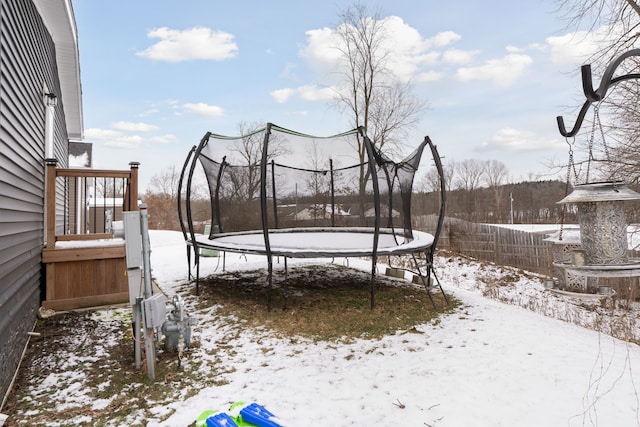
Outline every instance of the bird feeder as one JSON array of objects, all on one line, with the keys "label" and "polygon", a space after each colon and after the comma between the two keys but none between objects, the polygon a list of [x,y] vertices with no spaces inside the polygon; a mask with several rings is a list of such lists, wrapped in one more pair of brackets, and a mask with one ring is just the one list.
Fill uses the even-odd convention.
[{"label": "bird feeder", "polygon": [[630,189],[620,181],[602,182],[577,185],[572,193],[557,203],[572,203],[577,205],[579,221],[582,250],[572,257],[572,264],[579,267],[584,265],[599,266],[612,266],[629,264],[626,215],[624,209],[624,201],[640,200],[640,194]]}]

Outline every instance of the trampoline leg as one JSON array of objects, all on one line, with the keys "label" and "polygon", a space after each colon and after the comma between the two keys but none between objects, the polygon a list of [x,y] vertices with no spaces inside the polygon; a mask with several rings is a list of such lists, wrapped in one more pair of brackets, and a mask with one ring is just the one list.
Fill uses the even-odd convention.
[{"label": "trampoline leg", "polygon": [[427,294],[434,309],[438,309],[433,298],[431,294],[431,281],[430,276],[429,274],[426,278],[419,273]]},{"label": "trampoline leg", "polygon": [[413,260],[417,274],[418,274],[433,307],[437,309],[435,302],[431,294],[431,265],[427,259],[427,273],[426,277],[421,273],[420,266],[416,257],[414,253],[411,256]]},{"label": "trampoline leg", "polygon": [[438,286],[444,298],[447,305],[449,305],[449,300],[441,285],[440,281],[433,267],[431,267],[432,273],[438,284]]},{"label": "trampoline leg", "polygon": [[188,272],[188,280],[190,280],[192,279],[191,266],[190,264],[191,260],[191,247],[192,246],[188,245],[186,247],[187,254]]},{"label": "trampoline leg", "polygon": [[287,258],[285,255],[284,260],[284,265],[285,275],[284,279],[283,296],[284,299],[283,310],[286,310],[288,305],[289,288],[288,285],[288,267]]},{"label": "trampoline leg", "polygon": [[196,296],[199,296],[199,284],[200,272],[200,268],[199,261],[196,265]]},{"label": "trampoline leg", "polygon": [[[431,276],[432,274],[438,284],[436,285],[440,290],[447,305],[449,305],[449,300],[447,296],[435,271],[433,263],[433,254],[430,255],[426,253],[425,254],[427,261],[427,270],[429,278],[429,281],[431,281]],[[436,286],[431,286],[434,287]]]},{"label": "trampoline leg", "polygon": [[272,306],[272,283],[273,269],[273,265],[271,257],[268,257],[268,296],[267,307],[269,311],[271,310]]},{"label": "trampoline leg", "polygon": [[376,261],[375,256],[372,260],[371,280],[370,283],[370,308],[372,311],[375,307],[375,283],[376,265]]},{"label": "trampoline leg", "polygon": [[372,311],[375,307],[375,289],[374,276],[372,273],[370,284],[370,308]]}]

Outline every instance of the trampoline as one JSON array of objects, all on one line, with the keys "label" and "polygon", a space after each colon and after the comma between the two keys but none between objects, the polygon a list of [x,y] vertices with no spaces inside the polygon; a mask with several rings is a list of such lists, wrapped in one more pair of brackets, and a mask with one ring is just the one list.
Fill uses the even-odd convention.
[{"label": "trampoline", "polygon": [[[269,303],[270,307],[274,257],[281,257],[288,258],[370,257],[372,262],[370,290],[371,308],[375,306],[375,277],[378,257],[409,255],[414,264],[412,268],[401,267],[418,276],[433,304],[432,290],[438,287],[448,304],[447,298],[433,269],[433,256],[444,218],[445,193],[442,165],[435,146],[427,136],[411,154],[401,161],[395,162],[380,151],[360,128],[328,137],[317,137],[296,132],[270,124],[246,135],[231,137],[208,133],[190,150],[184,163],[178,185],[178,214],[187,249],[187,262],[190,280],[192,260],[195,268],[196,295],[199,291],[200,273],[200,251],[204,249],[265,256],[268,271]],[[411,199],[414,177],[420,163],[423,149],[430,147],[440,184],[436,226],[432,233],[412,229],[411,221]],[[211,231],[205,235],[198,229],[203,223],[194,220],[194,207],[197,197],[194,188],[198,170],[204,173],[208,189]]]}]

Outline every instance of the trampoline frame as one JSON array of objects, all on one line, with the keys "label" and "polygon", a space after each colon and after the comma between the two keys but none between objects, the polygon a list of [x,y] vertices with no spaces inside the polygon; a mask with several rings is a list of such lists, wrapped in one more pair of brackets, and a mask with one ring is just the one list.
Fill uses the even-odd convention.
[{"label": "trampoline frame", "polygon": [[[397,244],[397,237],[407,238],[392,228],[381,228],[380,195],[377,174],[372,174],[377,178],[371,179],[375,200],[374,209],[375,215],[373,227],[322,227],[285,229],[269,228],[267,214],[267,140],[273,124],[267,123],[262,155],[260,185],[260,194],[262,230],[257,230],[229,233],[211,233],[208,237],[195,232],[192,215],[191,202],[191,192],[193,176],[197,165],[199,156],[212,134],[208,131],[201,140],[198,146],[193,146],[186,157],[178,183],[177,200],[179,221],[186,245],[189,281],[193,279],[191,268],[191,254],[193,250],[196,273],[196,295],[199,295],[200,269],[200,249],[209,249],[247,254],[266,255],[268,271],[268,307],[272,305],[272,295],[273,257],[284,256],[286,275],[287,258],[371,257],[370,304],[372,310],[375,305],[375,282],[377,258],[381,256],[410,255],[414,264],[414,269],[400,268],[418,276],[428,295],[433,306],[437,307],[430,292],[437,287],[448,305],[448,299],[434,270],[433,260],[437,243],[443,226],[446,200],[444,175],[441,160],[436,147],[427,135],[413,155],[421,156],[423,150],[428,144],[438,174],[440,186],[440,206],[436,229],[432,237],[427,233],[411,230],[411,234],[416,233],[425,241],[421,244],[400,243],[393,247],[379,247],[380,235],[392,234]],[[352,251],[341,250],[337,248],[320,251],[308,250],[298,251],[272,247],[272,237],[284,233],[318,233],[350,233],[367,234],[372,236],[372,244],[368,250],[364,248]],[[356,130],[363,139],[367,155],[368,167],[372,170],[386,162],[392,163],[381,154],[360,127]],[[257,247],[220,245],[220,239],[238,236],[248,236],[262,234],[264,246]],[[219,206],[211,199],[212,216]],[[415,254],[424,254],[425,259],[421,263]],[[386,167],[384,168],[388,181],[389,177]],[[187,196],[182,199],[183,191]],[[185,189],[185,175],[187,180]]]}]

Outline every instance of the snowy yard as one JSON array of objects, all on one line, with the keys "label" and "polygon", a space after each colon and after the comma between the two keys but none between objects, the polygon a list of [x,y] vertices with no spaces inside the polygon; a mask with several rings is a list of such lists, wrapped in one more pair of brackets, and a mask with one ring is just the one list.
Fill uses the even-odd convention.
[{"label": "snowy yard", "polygon": [[[439,256],[435,265],[446,292],[464,303],[455,312],[430,323],[377,340],[360,339],[347,344],[306,339],[275,338],[265,329],[249,329],[230,318],[217,315],[215,306],[201,306],[194,297],[186,297],[190,314],[198,318],[192,335],[195,345],[184,362],[184,369],[197,370],[199,377],[216,376],[216,382],[203,381],[170,403],[140,394],[135,398],[144,401],[144,410],[132,410],[125,422],[130,425],[188,426],[205,410],[223,410],[236,401],[259,402],[290,426],[406,425],[411,426],[640,426],[640,346],[612,337],[610,333],[640,343],[640,330],[638,310],[616,310],[605,303],[585,303],[568,300],[545,291],[540,277],[513,269],[475,262],[452,256]],[[42,383],[28,385],[32,396],[49,392],[51,406],[70,409],[67,421],[48,421],[46,408],[33,409],[33,420],[45,425],[118,425],[115,421],[93,419],[90,410],[79,413],[73,409],[83,405],[97,409],[124,404],[119,389],[106,394],[102,399],[91,398],[82,375],[74,374],[73,365],[92,362],[68,360],[70,367],[49,374]],[[187,266],[181,233],[151,230],[153,276],[161,289],[169,296],[184,291]],[[227,254],[226,270],[249,270],[264,267],[265,258]],[[204,258],[201,271],[204,276],[220,270],[219,258]],[[92,315],[107,323],[128,311],[121,309]],[[351,259],[351,267],[370,269],[370,261]],[[117,338],[105,333],[104,346],[121,346]],[[157,381],[157,387],[166,387],[166,381]],[[136,383],[126,392],[135,394]]]}]

